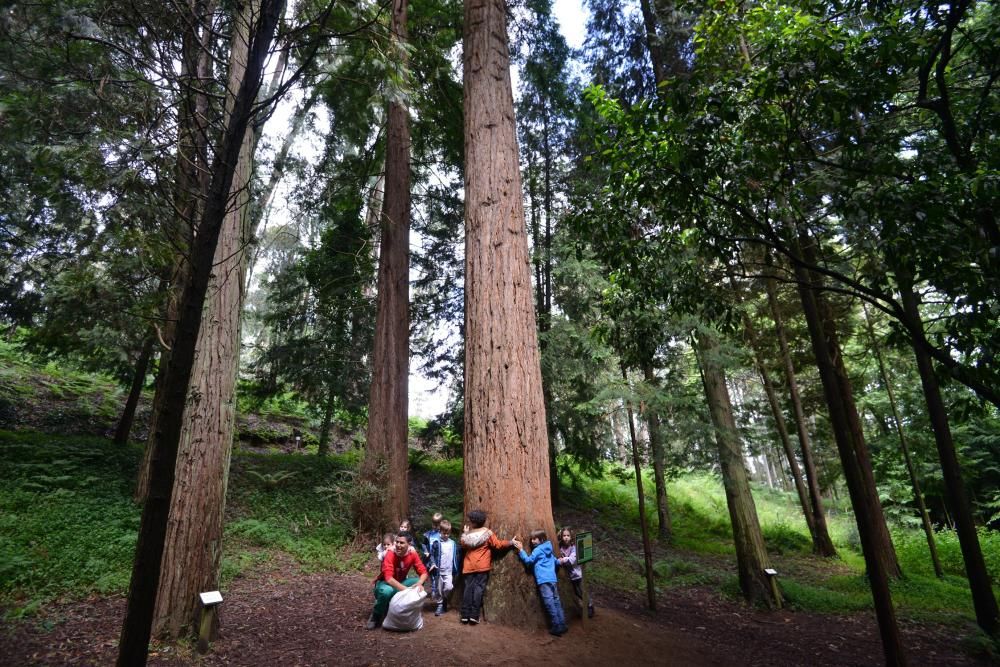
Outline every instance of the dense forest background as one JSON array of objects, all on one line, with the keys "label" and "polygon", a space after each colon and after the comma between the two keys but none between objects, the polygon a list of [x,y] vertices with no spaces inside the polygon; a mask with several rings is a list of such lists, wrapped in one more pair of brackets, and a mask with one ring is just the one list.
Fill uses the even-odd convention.
[{"label": "dense forest background", "polygon": [[[835,556],[824,505],[849,502],[857,518],[852,543],[864,557],[884,643],[899,646],[888,587],[903,575],[890,534],[922,530],[932,570],[943,576],[935,539],[958,544],[977,623],[987,635],[997,633],[996,564],[981,548],[1000,521],[1000,135],[1000,7],[986,2],[712,2],[590,0],[583,48],[569,48],[547,0],[523,0],[502,6],[517,83],[513,103],[545,422],[552,504],[565,489],[610,476],[637,483],[650,604],[653,600],[651,539],[671,543],[671,485],[691,474],[713,473],[723,481],[744,599],[770,608],[782,605],[782,594],[763,573],[769,565],[749,483],[795,495],[815,555]],[[61,0],[10,5],[0,17],[0,323],[11,369],[17,354],[106,375],[121,387],[115,442],[150,439],[135,497],[160,498],[153,440],[176,427],[178,485],[210,489],[197,497],[167,496],[162,515],[214,507],[201,535],[166,527],[165,561],[220,539],[232,442],[293,443],[321,457],[354,449],[364,452],[350,506],[357,531],[374,533],[408,510],[405,490],[382,495],[388,480],[406,479],[407,446],[435,457],[466,456],[471,425],[465,366],[470,320],[467,185],[500,165],[472,161],[462,114],[480,113],[462,73],[463,5],[453,0],[342,3],[193,0],[179,4]],[[162,578],[154,631],[176,634],[190,623],[192,608],[175,608],[202,583]],[[443,414],[407,423],[406,377],[417,370],[451,392]],[[0,376],[0,427],[29,424],[13,374]],[[294,425],[247,423],[247,414],[294,413]],[[217,581],[223,556],[217,548],[196,568]],[[185,329],[185,312],[200,313],[201,328]],[[167,372],[187,359],[190,378]],[[182,478],[184,460],[204,467]]]}]

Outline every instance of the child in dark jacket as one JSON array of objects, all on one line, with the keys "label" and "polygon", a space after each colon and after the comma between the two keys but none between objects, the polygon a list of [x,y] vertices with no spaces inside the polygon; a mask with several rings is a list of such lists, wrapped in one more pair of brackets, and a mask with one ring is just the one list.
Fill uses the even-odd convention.
[{"label": "child in dark jacket", "polygon": [[492,551],[511,548],[512,542],[498,539],[490,529],[485,527],[486,513],[477,509],[467,514],[470,525],[465,526],[460,541],[464,553],[462,571],[465,586],[460,617],[462,623],[479,623],[482,602],[492,565]]},{"label": "child in dark jacket", "polygon": [[461,551],[450,537],[451,531],[451,525],[448,520],[442,519],[439,524],[439,539],[430,543],[430,564],[438,576],[432,580],[432,598],[437,602],[435,615],[439,616],[447,611],[449,598],[454,586],[454,581],[458,574],[461,560]]},{"label": "child in dark jacket", "polygon": [[548,540],[544,530],[533,530],[530,536],[531,554],[526,553],[520,541],[516,537],[512,542],[519,551],[520,558],[526,564],[533,565],[534,577],[544,606],[550,621],[550,635],[561,636],[568,631],[557,588],[557,561],[551,544]]}]

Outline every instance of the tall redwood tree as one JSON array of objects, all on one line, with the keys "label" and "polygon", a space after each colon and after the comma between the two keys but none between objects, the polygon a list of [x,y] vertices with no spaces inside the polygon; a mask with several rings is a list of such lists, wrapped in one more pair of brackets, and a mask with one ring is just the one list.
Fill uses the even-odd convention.
[{"label": "tall redwood tree", "polygon": [[[490,527],[503,539],[541,527],[554,539],[546,425],[515,125],[506,24],[506,6],[504,0],[466,0],[464,16],[464,93],[466,269],[465,320],[466,349],[465,370],[464,488],[466,511],[479,507],[488,513]],[[495,564],[483,611],[487,620],[519,625],[536,625],[543,620],[534,584],[515,557],[501,557]]]},{"label": "tall redwood tree", "polygon": [[[381,240],[377,289],[377,309],[366,450],[362,470],[365,480],[380,492],[374,500],[375,506],[362,509],[358,517],[361,528],[367,532],[378,533],[408,515],[407,469],[408,453],[409,294],[410,162],[411,141],[407,109],[399,100],[389,102],[385,172],[385,191],[381,222]],[[401,62],[405,64],[407,0],[393,0],[392,20],[393,43]]]}]

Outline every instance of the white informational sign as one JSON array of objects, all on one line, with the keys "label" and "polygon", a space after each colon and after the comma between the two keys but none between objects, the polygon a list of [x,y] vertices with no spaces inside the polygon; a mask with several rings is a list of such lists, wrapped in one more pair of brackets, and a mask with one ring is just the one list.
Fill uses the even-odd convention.
[{"label": "white informational sign", "polygon": [[223,599],[220,591],[211,591],[207,592],[199,593],[200,601],[203,606],[212,606],[223,603]]}]

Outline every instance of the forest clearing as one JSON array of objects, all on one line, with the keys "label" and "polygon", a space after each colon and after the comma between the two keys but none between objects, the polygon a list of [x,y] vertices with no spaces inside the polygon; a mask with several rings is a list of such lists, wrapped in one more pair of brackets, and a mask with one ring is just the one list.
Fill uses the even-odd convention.
[{"label": "forest clearing", "polygon": [[56,0],[7,3],[0,15],[0,560],[3,658],[17,664],[413,664],[454,636],[440,662],[476,665],[475,656],[601,664],[621,658],[687,664],[977,664],[1000,656],[1000,13],[998,3],[847,0],[207,0]]}]

